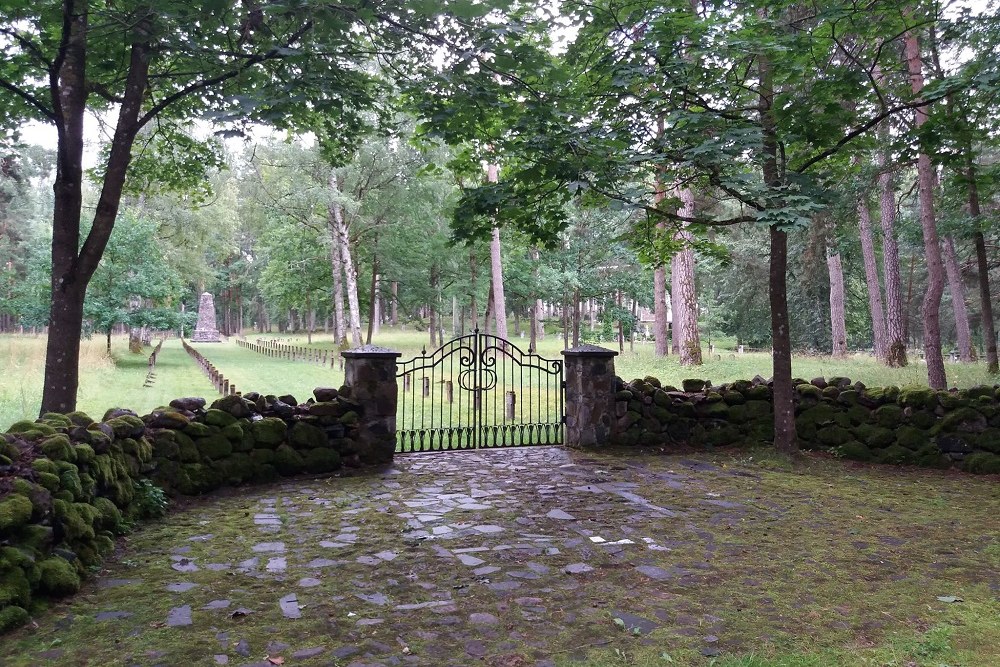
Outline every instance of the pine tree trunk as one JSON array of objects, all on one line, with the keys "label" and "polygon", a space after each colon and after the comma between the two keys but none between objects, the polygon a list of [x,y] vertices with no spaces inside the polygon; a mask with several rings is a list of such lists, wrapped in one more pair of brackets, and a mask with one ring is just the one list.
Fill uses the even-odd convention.
[{"label": "pine tree trunk", "polygon": [[681,314],[682,306],[680,302],[680,274],[677,255],[675,255],[671,262],[671,287],[669,296],[670,302],[670,320],[672,328],[671,343],[671,352],[675,354],[680,354],[680,344],[683,339],[683,320]]},{"label": "pine tree trunk", "polygon": [[398,326],[398,281],[391,281],[391,288],[392,297],[391,302],[391,317],[390,322],[393,327]]},{"label": "pine tree trunk", "polygon": [[828,255],[827,262],[830,285],[830,299],[832,346],[832,357],[843,357],[847,355],[844,279],[840,253]]},{"label": "pine tree trunk", "polygon": [[970,363],[974,361],[972,350],[971,336],[968,313],[965,300],[961,274],[953,239],[950,235],[943,238],[943,258],[952,302],[956,328],[956,338],[960,361]]},{"label": "pine tree trunk", "polygon": [[[978,280],[982,313],[983,336],[986,353],[988,372],[992,374],[1000,373],[1000,364],[998,364],[997,341],[994,324],[989,277],[989,273],[984,234],[978,226],[973,234],[976,250],[978,273]],[[967,148],[966,158],[966,175],[968,187],[969,207],[969,213],[975,223],[979,224],[981,213],[978,190],[978,182],[976,169],[971,148]]]},{"label": "pine tree trunk", "polygon": [[[344,272],[343,256],[340,246],[340,235],[337,230],[338,204],[332,203],[328,205],[328,228],[331,240],[331,266],[333,289],[334,321],[334,340],[339,347],[346,342],[346,326],[345,322],[343,284]],[[337,187],[336,176],[331,171],[330,182],[331,191]]]},{"label": "pine tree trunk", "polygon": [[572,332],[572,345],[574,348],[580,346],[580,324],[581,320],[580,305],[580,290],[578,286],[574,288],[573,299]]},{"label": "pine tree trunk", "polygon": [[[933,389],[942,390],[948,388],[941,347],[940,326],[940,304],[944,287],[943,264],[939,239],[937,231],[933,198],[935,179],[934,169],[929,155],[921,150],[917,161],[918,183],[919,215],[923,235],[927,276],[927,288],[922,304],[923,334],[924,352],[928,370],[928,384]],[[908,31],[905,36],[905,53],[913,94],[919,98],[924,85],[918,37],[914,31]],[[915,124],[918,129],[924,125],[929,117],[926,105],[915,108]]]},{"label": "pine tree trunk", "polygon": [[[871,228],[870,210],[866,196],[862,194],[857,198],[857,209],[861,247],[868,294],[868,298],[873,330],[874,351],[877,359],[885,363],[888,358],[888,349],[881,287]],[[837,257],[838,270],[840,274],[840,300],[841,315],[843,315],[843,277],[839,253]],[[838,344],[835,336],[833,344],[834,356],[838,356]],[[842,354],[846,354],[846,333],[844,346]],[[831,274],[831,295],[833,290],[832,273]]]},{"label": "pine tree trunk", "polygon": [[377,252],[377,238],[373,244],[373,256],[370,297],[369,304],[369,318],[366,339],[366,344],[371,346],[373,336],[375,332],[379,315],[378,310],[378,278],[379,264]]},{"label": "pine tree trunk", "polygon": [[479,321],[477,301],[477,263],[474,249],[470,248],[469,257],[470,279],[470,311],[473,330],[478,332],[479,326]]},{"label": "pine tree trunk", "polygon": [[[902,291],[901,268],[898,243],[894,227],[896,216],[895,183],[887,149],[877,152],[877,163],[880,169],[879,179],[880,201],[880,221],[883,255],[883,272],[885,284],[886,326],[886,364],[890,367],[905,367],[908,363],[906,348],[907,339],[906,324]],[[883,122],[878,129],[880,143],[886,144],[890,140],[888,123]],[[885,81],[880,69],[876,68],[875,73],[876,81],[881,84]]]}]

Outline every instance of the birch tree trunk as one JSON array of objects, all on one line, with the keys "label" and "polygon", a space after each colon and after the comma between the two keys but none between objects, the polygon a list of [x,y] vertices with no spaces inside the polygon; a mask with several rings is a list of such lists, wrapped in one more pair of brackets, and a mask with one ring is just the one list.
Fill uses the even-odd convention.
[{"label": "birch tree trunk", "polygon": [[[496,325],[496,336],[507,340],[507,328],[505,300],[502,265],[500,232],[498,227],[494,226],[492,230],[491,252],[492,291],[494,312]],[[495,184],[498,180],[497,165],[490,164],[488,168],[488,181]]]},{"label": "birch tree trunk", "polygon": [[[698,308],[695,275],[695,261],[693,249],[688,247],[675,255],[673,273],[677,275],[675,291],[678,309],[674,311],[675,332],[679,332],[679,352],[681,366],[702,365],[702,355],[698,322]],[[680,214],[687,217],[693,217],[695,207],[694,194],[690,188],[684,188],[679,195],[683,204]],[[680,237],[686,241],[692,240],[689,232],[680,231]]]},{"label": "birch tree trunk", "polygon": [[830,301],[832,344],[832,357],[844,357],[847,353],[844,280],[841,257],[839,253],[827,255],[827,262],[830,285]]},{"label": "birch tree trunk", "polygon": [[943,238],[943,258],[952,302],[956,328],[956,337],[960,361],[968,363],[974,361],[972,349],[968,312],[965,301],[961,275],[953,239],[950,235]]},{"label": "birch tree trunk", "polygon": [[398,281],[391,281],[391,291],[392,295],[391,302],[391,317],[390,322],[393,327],[398,326]]},{"label": "birch tree trunk", "polygon": [[[857,205],[860,239],[867,286],[869,306],[872,321],[875,356],[879,360],[885,362],[888,357],[888,349],[886,337],[885,317],[879,276],[872,234],[870,211],[866,195],[858,195]],[[842,269],[838,268],[840,273],[841,313],[843,315],[843,278]],[[837,342],[835,337],[833,347],[835,356],[837,356]],[[831,308],[832,300],[833,281],[831,272]],[[841,265],[839,252],[837,258],[838,267]],[[845,348],[843,353],[846,354],[846,335],[845,338]]]},{"label": "birch tree trunk", "polygon": [[[940,326],[940,304],[944,286],[943,265],[940,243],[937,231],[933,198],[935,179],[934,169],[929,155],[921,150],[917,160],[919,215],[922,230],[927,270],[927,289],[922,302],[923,336],[924,352],[928,370],[928,384],[933,389],[941,390],[946,389],[947,383],[941,347]],[[913,93],[919,98],[924,85],[918,35],[912,31],[907,32],[904,39],[906,60]],[[915,124],[918,129],[928,121],[928,110],[926,106],[920,106],[915,109]]]},{"label": "birch tree trunk", "polygon": [[[343,214],[343,209],[338,203],[331,201],[328,212],[328,222],[332,227],[332,232],[335,236],[335,245],[339,250],[345,281],[350,321],[351,344],[355,347],[361,347],[362,339],[357,283],[357,273],[351,252],[349,229]],[[335,172],[331,170],[329,182],[332,192],[339,192],[339,186]]]}]

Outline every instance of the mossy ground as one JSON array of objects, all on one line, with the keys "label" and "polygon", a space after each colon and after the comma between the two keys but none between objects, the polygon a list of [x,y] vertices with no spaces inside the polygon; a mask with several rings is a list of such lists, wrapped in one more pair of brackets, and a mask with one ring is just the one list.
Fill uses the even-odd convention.
[{"label": "mossy ground", "polygon": [[361,477],[301,480],[210,496],[128,537],[118,557],[71,599],[34,615],[36,625],[4,637],[4,665],[212,664],[224,655],[230,664],[260,664],[268,656],[285,658],[285,664],[558,665],[713,665],[728,667],[859,665],[993,666],[1000,655],[1000,538],[996,531],[1000,492],[996,479],[813,458],[793,462],[764,453],[676,456],[579,454],[555,448],[399,457],[395,468]]}]

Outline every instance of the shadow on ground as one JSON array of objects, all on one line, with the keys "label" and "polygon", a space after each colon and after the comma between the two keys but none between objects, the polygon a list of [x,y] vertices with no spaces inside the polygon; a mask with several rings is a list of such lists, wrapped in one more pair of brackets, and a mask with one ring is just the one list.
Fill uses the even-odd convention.
[{"label": "shadow on ground", "polygon": [[854,466],[837,461],[811,460],[794,464],[742,455],[617,457],[578,454],[559,447],[398,457],[395,467],[372,476],[294,481],[210,497],[132,535],[120,555],[72,599],[35,618],[36,625],[6,637],[0,664],[119,665],[494,665],[498,666],[674,664],[792,665],[875,664],[991,664],[1000,648],[1000,539],[997,535],[1000,495],[996,481],[946,473]]}]

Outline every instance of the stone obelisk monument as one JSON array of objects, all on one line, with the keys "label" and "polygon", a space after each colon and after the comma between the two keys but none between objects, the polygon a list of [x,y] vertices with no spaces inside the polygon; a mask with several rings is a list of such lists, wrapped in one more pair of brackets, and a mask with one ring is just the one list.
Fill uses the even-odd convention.
[{"label": "stone obelisk monument", "polygon": [[214,298],[209,292],[203,292],[200,297],[197,323],[191,339],[194,342],[221,342],[221,337],[216,325],[216,317],[214,305]]}]

